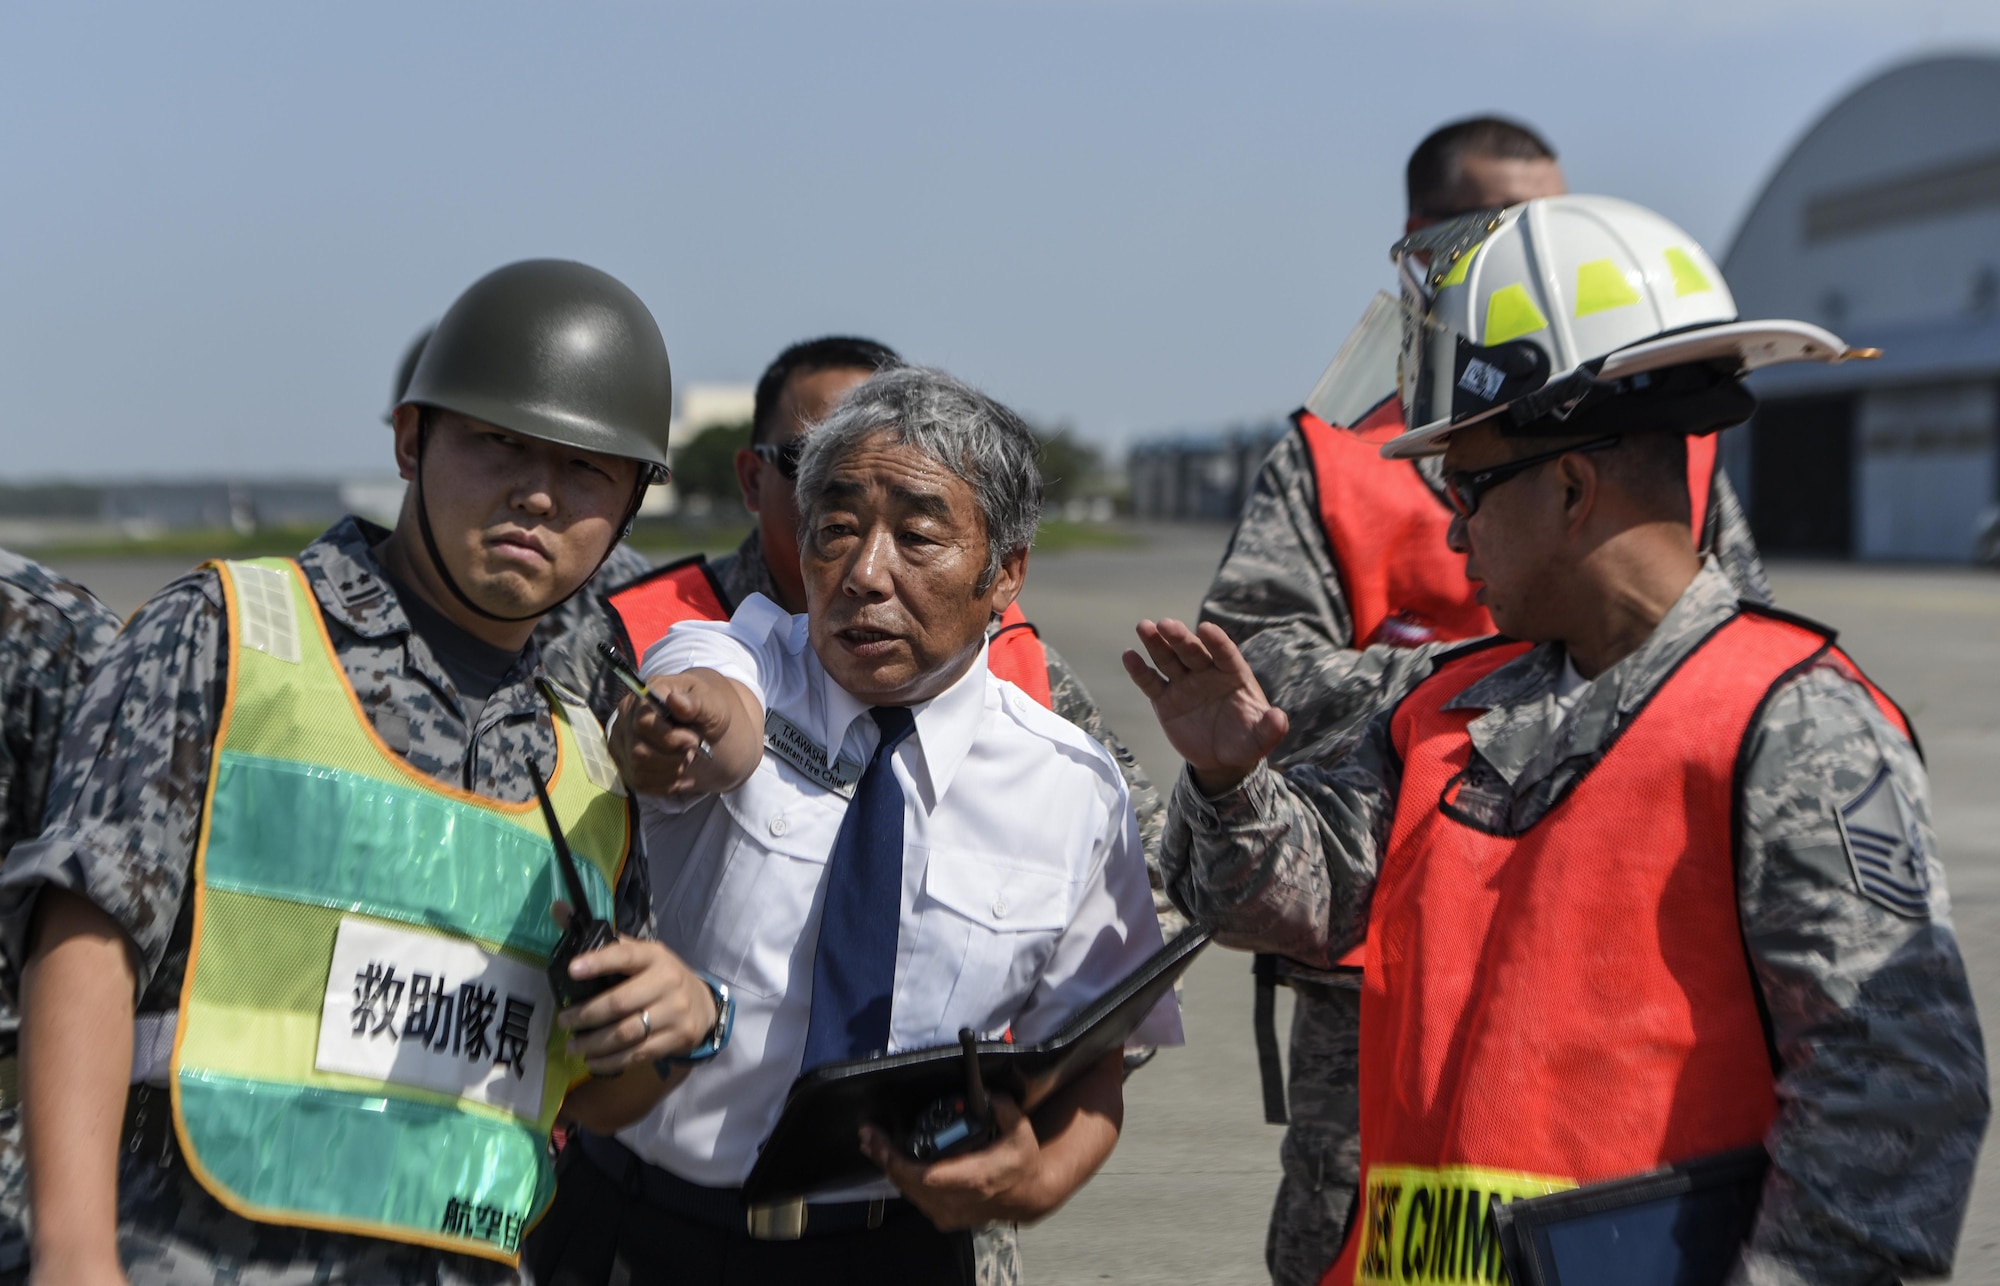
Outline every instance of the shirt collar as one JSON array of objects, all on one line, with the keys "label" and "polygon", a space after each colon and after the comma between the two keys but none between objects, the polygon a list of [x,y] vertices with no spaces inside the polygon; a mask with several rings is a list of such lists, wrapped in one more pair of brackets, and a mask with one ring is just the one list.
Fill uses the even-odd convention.
[{"label": "shirt collar", "polygon": [[[911,770],[929,796],[929,807],[935,807],[969,754],[986,714],[989,672],[984,644],[964,674],[938,696],[911,706],[915,730],[905,745],[912,747]],[[819,681],[813,685],[821,696],[811,713],[818,726],[812,729],[834,760],[859,721],[863,721],[858,740],[861,759],[871,755],[880,738],[871,718],[865,719],[871,707],[842,688],[821,666],[808,641],[803,648]],[[794,617],[796,637],[805,640],[805,616]]]},{"label": "shirt collar", "polygon": [[932,808],[943,797],[960,766],[966,761],[985,716],[990,675],[986,648],[983,642],[969,669],[941,694],[914,707],[917,751],[915,767],[921,767]]},{"label": "shirt collar", "polygon": [[[391,534],[387,529],[352,514],[341,519],[304,549],[296,559],[324,615],[354,635],[375,642],[404,637],[407,663],[434,687],[456,697],[456,687],[414,630],[395,590],[382,570],[374,549]],[[518,660],[486,705],[497,712],[522,703],[502,697],[518,689],[533,694],[532,679],[542,670],[538,644],[531,638]]]},{"label": "shirt collar", "polygon": [[392,586],[383,574],[373,549],[390,534],[385,528],[351,514],[341,519],[302,551],[297,560],[326,616],[362,638],[377,639],[411,632],[411,626]]},{"label": "shirt collar", "polygon": [[1646,701],[1675,666],[1738,609],[1738,593],[1711,556],[1640,647],[1588,683],[1565,719],[1555,694],[1567,655],[1561,643],[1543,643],[1477,681],[1446,703],[1445,709],[1484,710],[1467,728],[1475,749],[1514,787],[1536,778],[1564,758],[1595,752]]}]

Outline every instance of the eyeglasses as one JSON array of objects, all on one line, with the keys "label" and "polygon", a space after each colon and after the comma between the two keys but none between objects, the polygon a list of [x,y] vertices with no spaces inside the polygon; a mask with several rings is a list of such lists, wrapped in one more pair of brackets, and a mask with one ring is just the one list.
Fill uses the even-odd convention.
[{"label": "eyeglasses", "polygon": [[1547,463],[1568,454],[1598,451],[1616,446],[1622,439],[1614,435],[1508,462],[1482,470],[1470,472],[1449,472],[1444,475],[1445,495],[1452,508],[1460,517],[1469,519],[1476,513],[1484,493],[1503,482],[1539,465]]},{"label": "eyeglasses", "polygon": [[762,443],[753,445],[751,449],[760,459],[774,466],[782,476],[789,480],[796,480],[805,442],[804,437],[797,437],[782,444]]}]

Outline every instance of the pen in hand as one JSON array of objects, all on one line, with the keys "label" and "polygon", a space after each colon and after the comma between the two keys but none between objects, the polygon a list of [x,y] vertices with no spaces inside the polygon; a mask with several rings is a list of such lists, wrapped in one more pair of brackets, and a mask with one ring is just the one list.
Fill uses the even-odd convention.
[{"label": "pen in hand", "polygon": [[643,700],[648,701],[661,717],[676,725],[682,725],[683,721],[675,717],[665,701],[647,685],[625,660],[618,648],[610,642],[601,642],[596,646],[611,668],[613,674],[621,684]]},{"label": "pen in hand", "polygon": [[[640,698],[650,704],[659,717],[676,727],[690,727],[685,721],[675,716],[665,700],[648,686],[626,661],[616,646],[609,642],[600,642],[596,647],[608,663],[618,681]],[[704,738],[700,745],[700,754],[711,757],[714,750]]]}]

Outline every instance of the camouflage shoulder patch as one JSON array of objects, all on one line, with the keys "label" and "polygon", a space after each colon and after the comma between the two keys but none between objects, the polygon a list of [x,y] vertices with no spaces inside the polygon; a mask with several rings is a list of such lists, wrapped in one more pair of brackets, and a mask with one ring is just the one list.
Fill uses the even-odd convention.
[{"label": "camouflage shoulder patch", "polygon": [[1839,824],[1857,886],[1863,895],[1898,915],[1921,919],[1929,914],[1930,879],[1926,857],[1914,824],[1912,810],[1885,763],[1857,796],[1840,809]]}]

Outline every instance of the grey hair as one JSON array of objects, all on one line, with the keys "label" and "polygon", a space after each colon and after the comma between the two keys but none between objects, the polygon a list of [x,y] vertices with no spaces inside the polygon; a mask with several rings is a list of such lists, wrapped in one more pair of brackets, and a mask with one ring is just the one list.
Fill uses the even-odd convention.
[{"label": "grey hair", "polygon": [[913,366],[882,371],[850,390],[831,414],[808,433],[798,469],[797,493],[808,524],[814,524],[836,467],[856,447],[879,432],[889,433],[896,442],[912,446],[970,485],[985,521],[989,557],[978,589],[990,587],[1005,557],[1031,547],[1041,515],[1044,482],[1038,465],[1039,445],[1025,422],[1005,406],[943,371]]}]

